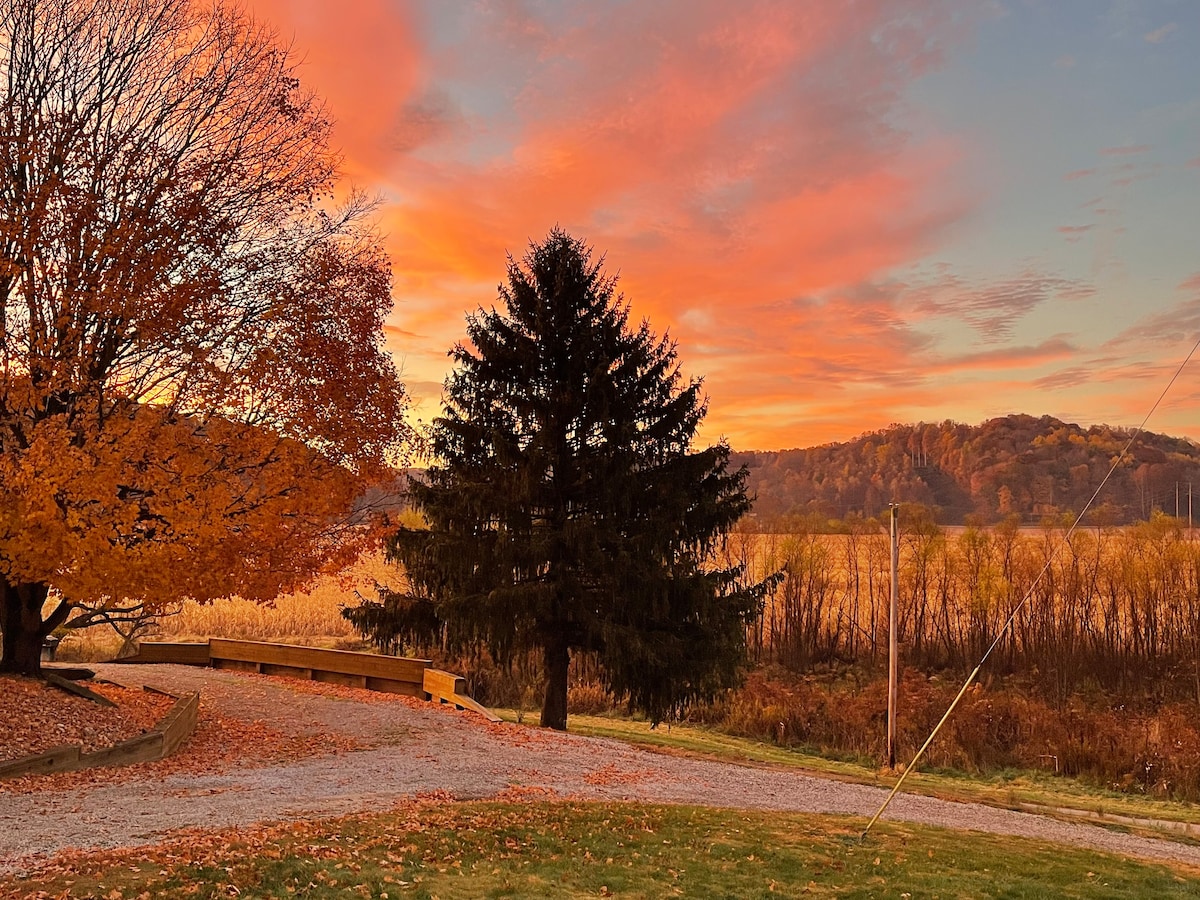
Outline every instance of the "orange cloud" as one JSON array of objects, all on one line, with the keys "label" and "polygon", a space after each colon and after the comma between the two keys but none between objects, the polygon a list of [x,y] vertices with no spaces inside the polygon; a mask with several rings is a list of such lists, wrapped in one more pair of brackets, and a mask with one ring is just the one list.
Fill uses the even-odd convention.
[{"label": "orange cloud", "polygon": [[952,177],[961,149],[949,138],[919,144],[886,123],[907,82],[936,61],[938,21],[905,4],[917,19],[901,17],[898,4],[835,5],[753,4],[735,11],[723,4],[670,3],[623,8],[621,16],[579,27],[560,21],[520,19],[479,26],[507,38],[502,48],[453,59],[454,78],[492,82],[516,65],[524,73],[506,108],[490,117],[464,103],[466,128],[478,141],[440,156],[417,153],[400,161],[396,192],[403,196],[384,219],[397,260],[400,316],[417,315],[416,332],[441,326],[449,340],[461,333],[463,308],[492,302],[506,251],[519,255],[556,222],[589,239],[618,268],[635,313],[677,337],[687,369],[705,374],[712,397],[710,432],[726,432],[739,443],[778,443],[789,427],[771,414],[755,432],[738,425],[732,409],[770,409],[774,386],[795,406],[837,381],[837,372],[865,370],[882,345],[922,343],[895,315],[851,298],[807,304],[797,299],[864,283],[927,252],[971,202]]},{"label": "orange cloud", "polygon": [[330,100],[351,174],[383,192],[382,225],[395,263],[397,308],[386,338],[429,417],[447,366],[446,351],[463,335],[465,311],[494,302],[507,251],[519,256],[556,223],[591,241],[620,277],[635,314],[676,338],[686,371],[704,376],[711,403],[706,435],[726,435],[739,447],[796,446],[855,434],[894,421],[944,417],[950,408],[976,420],[982,379],[1053,365],[1070,347],[1065,337],[1022,348],[962,346],[947,354],[927,325],[951,318],[985,340],[1006,337],[1014,322],[1048,299],[1066,297],[1080,285],[1030,272],[989,285],[905,286],[896,275],[929,255],[978,200],[957,174],[970,148],[954,135],[912,135],[894,125],[912,81],[940,63],[942,48],[960,38],[957,5],[904,0],[835,4],[684,2],[621,5],[575,2],[534,9],[513,1],[463,10],[365,0],[349,15],[319,1],[255,0],[255,8],[294,37],[307,59],[302,75]]},{"label": "orange cloud", "polygon": [[414,91],[421,55],[413,23],[401,6],[384,0],[355,0],[351,7],[326,0],[251,0],[252,13],[273,25],[285,43],[291,43],[301,63],[300,74],[303,83],[315,89],[326,101],[336,124],[335,135],[346,153],[347,174],[369,187],[376,184],[386,173],[401,137],[406,105]]},{"label": "orange cloud", "polygon": [[1178,29],[1177,23],[1172,22],[1143,35],[1143,39],[1147,42],[1156,44],[1161,43],[1174,32]]},{"label": "orange cloud", "polygon": [[994,371],[1012,369],[1024,369],[1072,358],[1077,352],[1077,348],[1061,336],[1055,336],[1034,346],[1007,347],[947,358],[931,364],[928,370],[937,373],[960,373],[966,370],[981,370]]}]

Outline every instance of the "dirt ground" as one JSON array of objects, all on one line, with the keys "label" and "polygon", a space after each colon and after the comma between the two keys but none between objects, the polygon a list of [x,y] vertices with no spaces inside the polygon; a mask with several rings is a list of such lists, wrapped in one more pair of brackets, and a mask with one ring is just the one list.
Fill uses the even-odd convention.
[{"label": "dirt ground", "polygon": [[[469,799],[510,797],[624,800],[871,816],[886,797],[882,789],[819,779],[792,772],[658,754],[611,740],[545,732],[509,724],[490,724],[474,714],[396,696],[292,680],[187,667],[101,665],[99,675],[130,686],[151,685],[173,691],[202,691],[201,726],[176,757],[145,765],[0,782],[0,875],[23,871],[63,851],[153,844],[181,829],[238,827],[264,822],[380,810],[407,799],[430,796]],[[1002,834],[1023,835],[1132,856],[1200,865],[1200,847],[1130,835],[1029,814],[901,794],[888,810],[887,818]]]}]

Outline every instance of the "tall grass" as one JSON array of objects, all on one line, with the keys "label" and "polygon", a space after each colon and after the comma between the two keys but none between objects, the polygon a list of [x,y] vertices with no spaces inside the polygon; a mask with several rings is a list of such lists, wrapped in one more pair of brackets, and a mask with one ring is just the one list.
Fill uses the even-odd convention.
[{"label": "tall grass", "polygon": [[[1054,705],[1010,681],[973,686],[931,748],[924,765],[982,774],[1007,769],[1039,770],[1082,779],[1109,789],[1182,800],[1200,801],[1200,725],[1194,703],[1169,703],[1151,711],[1139,712],[1078,696],[1063,706]],[[885,758],[887,678],[803,677],[760,671],[753,673],[745,687],[707,708],[693,711],[690,720],[708,724],[728,733],[779,744],[875,761]],[[952,680],[907,669],[901,674],[897,722],[898,757],[909,760],[944,713],[960,685]]]},{"label": "tall grass", "polygon": [[[160,617],[145,639],[178,641],[205,640],[211,637],[291,643],[329,647],[361,647],[362,643],[340,612],[344,606],[357,604],[359,595],[374,597],[376,583],[393,584],[397,577],[396,569],[387,563],[381,553],[365,556],[344,573],[320,577],[309,591],[280,596],[273,604],[261,605],[234,598],[203,604],[184,602],[178,609]],[[67,634],[60,647],[59,658],[66,660],[102,660],[115,656],[123,642],[108,626],[95,626]]]},{"label": "tall grass", "polygon": [[[920,519],[903,527],[900,563],[900,640],[905,663],[925,671],[969,671],[1015,613],[1014,621],[989,662],[989,671],[1033,676],[1046,695],[1064,702],[1076,692],[1098,689],[1135,704],[1186,700],[1200,701],[1200,541],[1191,541],[1179,521],[1162,517],[1125,529],[1084,529],[1071,535],[1060,525],[1020,530],[1011,523],[991,529],[969,527],[952,534]],[[890,581],[888,538],[875,523],[862,523],[845,535],[819,534],[799,522],[787,533],[739,534],[724,551],[732,559],[746,563],[751,578],[782,568],[786,576],[747,633],[748,644],[755,662],[777,664],[798,673],[836,666],[879,666],[886,659]]]},{"label": "tall grass", "polygon": [[307,592],[281,596],[271,605],[258,605],[235,598],[207,604],[185,603],[179,613],[162,618],[157,632],[161,637],[174,640],[214,637],[238,639],[312,643],[331,643],[355,639],[355,631],[341,615],[342,607],[357,605],[359,594],[374,597],[376,583],[388,583],[394,579],[394,569],[377,553],[363,558],[341,575],[323,577]]},{"label": "tall grass", "polygon": [[[947,531],[919,518],[903,523],[900,569],[901,639],[900,757],[912,754],[942,714],[966,673],[1015,609],[1014,626],[988,664],[985,686],[974,688],[930,752],[930,764],[983,772],[1013,766],[1059,771],[1121,789],[1200,801],[1200,542],[1191,541],[1179,522],[1162,516],[1137,527],[1081,530],[1068,537],[1061,524],[1027,530],[1008,525]],[[725,543],[726,561],[743,562],[751,579],[782,568],[787,575],[746,634],[756,667],[746,687],[692,716],[735,734],[877,759],[883,756],[888,601],[890,590],[888,539],[877,523],[859,522],[840,535],[823,534],[799,521],[786,531],[741,529]],[[377,582],[396,585],[399,571],[375,554],[339,577],[322,578],[309,592],[280,597],[272,607],[231,600],[202,606],[189,603],[159,622],[154,637],[173,641],[222,637],[346,647],[363,646],[340,610],[373,593]],[[538,653],[509,668],[498,667],[484,651],[463,659],[445,659],[436,648],[416,648],[468,677],[469,687],[481,703],[533,710],[541,704]],[[582,653],[572,662],[571,712],[600,712],[609,706],[595,662]],[[63,657],[98,659],[113,655],[120,641],[91,628],[64,641]]]}]

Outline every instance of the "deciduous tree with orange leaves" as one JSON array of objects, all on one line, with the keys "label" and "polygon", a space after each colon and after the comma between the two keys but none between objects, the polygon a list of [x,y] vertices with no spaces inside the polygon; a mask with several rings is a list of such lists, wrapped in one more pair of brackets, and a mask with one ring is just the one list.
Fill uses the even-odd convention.
[{"label": "deciduous tree with orange leaves", "polygon": [[37,674],[43,637],[84,607],[238,596],[265,601],[354,554],[365,533],[349,516],[362,484],[403,450],[406,393],[382,344],[382,320],[390,309],[390,268],[378,238],[365,222],[372,204],[356,193],[335,202],[340,157],[330,148],[330,119],[318,97],[301,87],[290,50],[235,3],[192,0],[0,0],[0,630],[4,633],[0,671]]}]

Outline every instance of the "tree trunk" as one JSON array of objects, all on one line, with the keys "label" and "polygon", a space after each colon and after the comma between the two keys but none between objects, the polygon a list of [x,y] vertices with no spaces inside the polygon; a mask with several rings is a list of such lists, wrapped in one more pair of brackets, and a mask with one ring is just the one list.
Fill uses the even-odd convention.
[{"label": "tree trunk", "polygon": [[565,638],[553,638],[544,646],[545,693],[540,722],[540,726],[565,731],[567,726],[567,698],[569,663],[570,656],[569,647]]},{"label": "tree trunk", "polygon": [[41,677],[41,650],[44,639],[54,626],[53,622],[43,621],[42,612],[48,592],[48,586],[44,584],[28,583],[13,585],[0,575],[0,630],[2,634],[2,649],[0,653],[0,672],[35,677]]}]

